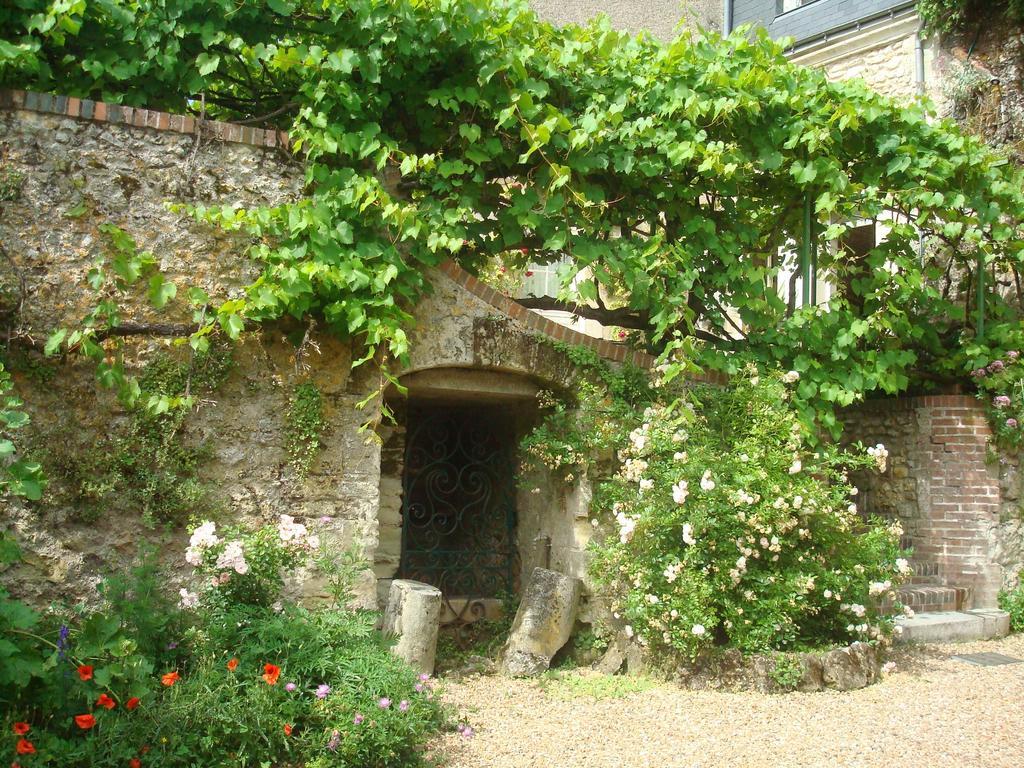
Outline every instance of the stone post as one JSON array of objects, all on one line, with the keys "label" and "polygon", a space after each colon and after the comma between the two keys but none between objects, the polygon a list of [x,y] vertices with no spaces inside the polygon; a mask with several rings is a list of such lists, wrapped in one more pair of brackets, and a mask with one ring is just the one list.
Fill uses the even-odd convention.
[{"label": "stone post", "polygon": [[383,620],[382,631],[386,634],[397,635],[397,641],[391,651],[419,672],[433,674],[442,598],[441,591],[435,587],[413,580],[394,580],[390,586],[388,603]]}]

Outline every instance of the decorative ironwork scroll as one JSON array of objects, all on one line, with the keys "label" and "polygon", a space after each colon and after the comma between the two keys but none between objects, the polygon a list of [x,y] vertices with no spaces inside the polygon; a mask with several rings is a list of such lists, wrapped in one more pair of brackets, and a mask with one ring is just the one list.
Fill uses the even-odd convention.
[{"label": "decorative ironwork scroll", "polygon": [[403,535],[399,576],[429,583],[441,589],[451,608],[453,598],[465,598],[464,606],[455,612],[460,620],[472,619],[482,609],[477,600],[515,591],[515,530],[514,435],[506,415],[494,407],[433,407],[409,408],[403,484]]}]

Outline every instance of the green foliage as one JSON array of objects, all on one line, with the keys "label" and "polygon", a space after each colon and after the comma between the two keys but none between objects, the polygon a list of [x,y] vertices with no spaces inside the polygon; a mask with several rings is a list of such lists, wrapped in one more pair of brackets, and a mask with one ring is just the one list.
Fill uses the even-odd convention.
[{"label": "green foliage", "polygon": [[595,700],[599,701],[621,699],[656,687],[657,683],[649,678],[633,675],[627,676],[607,675],[590,672],[578,672],[548,671],[540,679],[540,687],[548,695],[558,699],[570,701],[580,699]]},{"label": "green foliage", "polygon": [[314,382],[306,382],[296,386],[289,400],[289,408],[287,416],[287,448],[291,463],[299,478],[307,477],[321,446],[321,439],[326,426],[323,410],[323,397]]},{"label": "green foliage", "polygon": [[870,448],[868,454],[840,452],[833,444],[808,450],[807,435],[790,402],[791,395],[777,377],[747,375],[727,387],[683,393],[667,404],[656,403],[618,425],[618,472],[595,493],[595,509],[602,533],[593,543],[592,572],[608,593],[617,620],[656,654],[691,657],[713,647],[734,647],[749,652],[793,649],[877,638],[891,629],[892,620],[880,612],[879,603],[910,570],[898,547],[898,527],[861,519],[850,499],[855,492],[846,481],[847,470],[886,463],[884,447]]},{"label": "green foliage", "polygon": [[[112,511],[140,514],[147,523],[181,525],[192,517],[210,514],[214,509],[205,484],[199,479],[199,471],[209,454],[209,446],[192,442],[185,434],[192,413],[186,405],[214,393],[224,382],[234,366],[230,348],[220,342],[201,352],[191,352],[186,356],[158,352],[132,380],[147,394],[147,400],[138,400],[128,406],[127,418],[99,438],[99,445],[82,445],[65,437],[55,441],[54,434],[42,435],[44,443],[36,446],[36,452],[65,493],[54,498],[73,505],[77,519],[88,522]],[[75,429],[74,421],[59,426],[57,431]]]},{"label": "green foliage", "polygon": [[784,691],[794,690],[803,677],[803,668],[798,656],[780,653],[772,655],[773,665],[769,673],[772,680]]},{"label": "green foliage", "polygon": [[[950,365],[945,348],[973,330],[972,280],[978,266],[1007,273],[1021,261],[1024,194],[1020,170],[951,122],[934,119],[923,105],[888,100],[855,81],[829,83],[822,72],[788,63],[780,45],[741,30],[725,41],[711,34],[664,43],[612,31],[605,19],[584,27],[547,25],[518,0],[242,0],[148,0],[138,3],[52,5],[43,0],[26,0],[0,10],[0,83],[180,111],[195,110],[200,93],[209,116],[230,119],[271,115],[306,161],[307,194],[296,201],[269,208],[196,207],[197,217],[251,234],[262,273],[239,300],[199,304],[195,344],[217,329],[235,338],[249,321],[312,316],[323,326],[366,345],[365,359],[405,356],[411,309],[426,289],[425,271],[448,257],[474,272],[491,264],[561,263],[562,297],[594,306],[610,295],[655,352],[682,339],[702,339],[696,350],[703,365],[734,372],[749,363],[802,372],[797,406],[835,432],[834,409],[874,391],[891,392],[964,374]],[[794,311],[774,285],[802,236],[802,203],[807,196],[813,200],[820,266],[839,288],[826,307]],[[862,258],[829,249],[856,221],[885,221],[886,237]],[[987,298],[992,321],[1017,315],[1012,304],[993,291]],[[174,295],[164,283],[148,277],[151,296],[158,306]],[[919,236],[928,246],[924,265],[918,255]]]},{"label": "green foliage", "polygon": [[[307,610],[290,604],[277,610],[224,600],[192,615],[191,625],[157,588],[160,577],[148,555],[128,575],[109,577],[100,590],[106,601],[98,611],[79,609],[64,617],[42,616],[0,590],[0,726],[9,735],[15,723],[26,723],[35,754],[28,757],[14,755],[15,738],[0,743],[0,759],[51,768],[122,768],[134,758],[156,768],[182,768],[198,765],[226,768],[278,765],[396,767],[424,766],[424,742],[445,723],[446,714],[433,692],[431,681],[420,678],[393,654],[374,627],[375,615],[338,608]],[[0,539],[0,561],[8,562],[18,554],[8,539]],[[91,713],[96,725],[84,730],[72,718]],[[279,670],[268,677],[268,663]]]},{"label": "green foliage", "polygon": [[1019,580],[1018,584],[1015,588],[1001,591],[998,598],[1000,608],[1010,614],[1010,622],[1011,630],[1015,632],[1024,632],[1024,580]]},{"label": "green foliage", "polygon": [[969,368],[977,389],[978,398],[984,402],[996,443],[1000,447],[1018,452],[1024,445],[1024,363],[1021,359],[1021,351],[1024,347],[1024,329],[1020,325],[1014,326],[1005,325],[1000,327],[986,339],[986,343],[977,343],[966,345],[960,351],[965,367]]},{"label": "green foliage", "polygon": [[23,174],[9,169],[4,164],[0,164],[0,203],[16,201],[20,195],[21,190],[24,180]]},{"label": "green foliage", "polygon": [[929,31],[951,32],[967,28],[973,23],[979,24],[991,21],[993,17],[1002,16],[1006,22],[1024,22],[1024,0],[919,0],[917,10]]},{"label": "green foliage", "polygon": [[37,500],[41,498],[45,481],[40,463],[18,457],[14,437],[14,432],[26,426],[30,420],[28,414],[21,410],[23,403],[13,392],[13,386],[10,375],[0,360],[0,497],[6,494],[25,497],[31,500]]}]

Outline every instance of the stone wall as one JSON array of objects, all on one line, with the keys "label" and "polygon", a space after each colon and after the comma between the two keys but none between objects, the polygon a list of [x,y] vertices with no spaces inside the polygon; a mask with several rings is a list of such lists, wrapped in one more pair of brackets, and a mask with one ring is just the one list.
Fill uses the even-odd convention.
[{"label": "stone wall", "polygon": [[651,32],[654,36],[666,40],[674,39],[681,28],[693,29],[698,27],[720,31],[723,20],[723,9],[721,0],[531,0],[531,4],[541,17],[557,24],[577,23],[581,25],[601,13],[608,16],[614,28],[636,33],[643,31]]},{"label": "stone wall", "polygon": [[920,577],[938,577],[945,586],[964,588],[975,607],[993,607],[1000,587],[1014,583],[1024,565],[1020,502],[1021,492],[1017,460],[998,459],[989,447],[990,431],[984,408],[972,396],[948,395],[870,401],[845,411],[846,435],[867,445],[882,442],[890,452],[887,472],[881,475],[871,472],[857,473],[853,479],[859,489],[858,506],[862,511],[902,521],[905,546],[912,546],[914,564]]},{"label": "stone wall", "polygon": [[[157,257],[163,272],[181,288],[200,285],[216,300],[229,297],[256,274],[244,257],[246,241],[169,210],[167,202],[249,206],[275,204],[298,195],[303,170],[286,151],[287,136],[149,111],[22,92],[0,92],[0,171],[22,178],[15,200],[2,202],[0,283],[23,287],[24,296],[4,319],[39,341],[58,325],[75,325],[95,300],[85,285],[86,274],[107,246],[100,225],[116,224]],[[376,441],[358,429],[376,410],[375,400],[362,412],[355,405],[381,386],[380,373],[369,363],[351,371],[348,344],[315,334],[319,350],[299,363],[282,327],[266,326],[233,348],[235,366],[227,381],[186,422],[182,434],[187,444],[208,446],[211,453],[199,472],[222,522],[274,521],[283,512],[320,525],[338,547],[358,546],[369,564],[360,585],[360,602],[373,606],[397,568],[401,544],[401,487],[404,396],[388,393],[398,415],[397,424],[380,426]],[[413,398],[441,394],[468,402],[512,398],[520,410],[519,431],[527,430],[538,389],[570,389],[576,371],[550,339],[589,346],[609,360],[647,365],[651,359],[608,341],[584,336],[511,302],[449,262],[429,276],[434,291],[417,304],[408,365],[398,372]],[[143,540],[156,544],[174,573],[175,586],[187,580],[184,531],[145,527],[137,511],[113,504],[93,521],[83,522],[57,492],[61,479],[57,473],[42,504],[4,499],[0,530],[12,531],[24,547],[27,559],[0,576],[16,593],[42,604],[52,599],[93,600],[98,576],[130,562]],[[89,364],[35,359],[14,377],[34,422],[24,436],[47,456],[57,452],[87,456],[101,437],[123,427],[128,417],[109,393],[97,387]],[[523,568],[546,561],[582,575],[584,542],[563,532],[579,529],[581,495],[540,475],[529,482],[541,492],[519,491],[519,545]],[[327,428],[310,475],[300,481],[287,461],[286,430],[288,398],[297,382],[312,380],[323,395]],[[129,296],[123,302],[131,319],[183,321],[188,309],[171,305],[159,313]],[[138,369],[170,344],[146,339],[130,347],[128,363]],[[308,573],[292,586],[304,596],[321,593],[316,574]]]},{"label": "stone wall", "polygon": [[[208,125],[205,138],[172,129],[165,114],[162,128],[135,127],[135,114],[86,120],[25,109],[0,111],[0,135],[4,171],[23,176],[18,198],[2,205],[0,241],[9,259],[0,265],[6,285],[24,281],[25,301],[17,322],[39,339],[56,326],[78,322],[93,300],[84,276],[107,245],[99,225],[116,224],[134,237],[142,249],[152,251],[166,275],[181,287],[199,285],[215,297],[226,298],[254,273],[242,256],[245,243],[169,210],[165,202],[272,205],[297,195],[302,171],[287,154],[255,143],[255,133],[227,141]],[[251,336],[234,350],[235,368],[228,381],[187,422],[183,439],[212,449],[200,475],[229,520],[273,520],[283,512],[309,520],[330,517],[324,532],[342,547],[358,541],[368,553],[376,546],[379,448],[355,432],[366,416],[354,407],[377,383],[368,367],[350,373],[348,345],[321,338],[320,355],[306,374],[296,369],[293,346],[272,329]],[[184,579],[184,533],[144,527],[136,511],[117,508],[102,511],[94,522],[77,522],[73,508],[51,503],[36,505],[6,501],[1,526],[14,532],[25,548],[28,560],[3,576],[19,593],[41,602],[56,598],[89,598],[98,575],[127,563],[144,539],[157,544]],[[90,365],[54,361],[51,379],[42,387],[25,374],[16,374],[16,386],[33,418],[28,441],[74,454],[92,451],[97,437],[124,423],[125,413],[94,381]],[[307,480],[297,480],[287,463],[284,422],[291,385],[308,376],[323,393],[328,428],[320,455]],[[144,319],[182,320],[184,309],[156,313],[128,299],[129,310]],[[135,345],[130,362],[140,366],[168,345],[152,342]],[[363,598],[372,598],[372,581],[367,573],[363,585]],[[315,577],[303,584],[307,595],[319,592]]]}]

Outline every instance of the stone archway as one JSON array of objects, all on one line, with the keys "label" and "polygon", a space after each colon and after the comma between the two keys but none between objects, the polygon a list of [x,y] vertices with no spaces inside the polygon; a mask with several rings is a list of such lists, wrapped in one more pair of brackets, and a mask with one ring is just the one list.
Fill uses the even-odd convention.
[{"label": "stone archway", "polygon": [[411,578],[438,586],[445,595],[447,620],[469,620],[494,613],[504,593],[518,593],[521,568],[520,492],[518,486],[518,442],[536,419],[536,397],[541,385],[525,376],[509,372],[458,368],[441,368],[414,372],[401,378],[406,394],[395,392],[388,398],[396,423],[382,428],[381,486],[379,520],[380,534],[374,565],[382,597],[394,577]]}]

